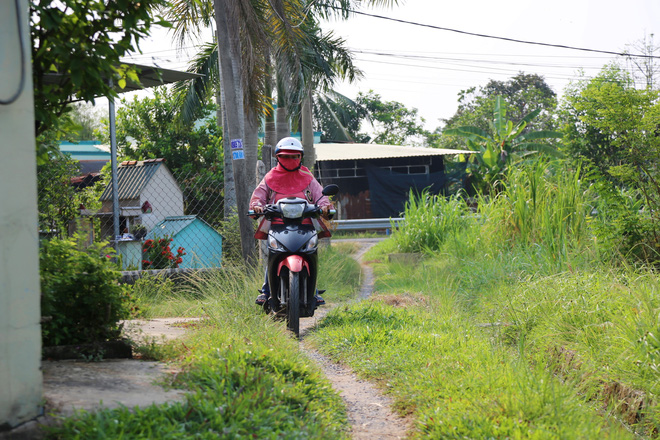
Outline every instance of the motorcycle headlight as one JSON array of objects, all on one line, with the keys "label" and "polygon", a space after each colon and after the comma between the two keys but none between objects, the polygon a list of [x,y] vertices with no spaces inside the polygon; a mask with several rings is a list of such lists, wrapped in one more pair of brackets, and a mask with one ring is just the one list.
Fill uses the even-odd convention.
[{"label": "motorcycle headlight", "polygon": [[277,240],[271,235],[269,235],[268,238],[268,246],[271,248],[276,249],[280,249],[281,246]]},{"label": "motorcycle headlight", "polygon": [[309,251],[313,250],[318,244],[318,236],[316,235],[314,235],[306,244],[304,248],[304,250]]},{"label": "motorcycle headlight", "polygon": [[294,219],[302,217],[303,212],[306,204],[290,203],[282,203],[280,206],[282,213],[283,217],[287,218]]}]

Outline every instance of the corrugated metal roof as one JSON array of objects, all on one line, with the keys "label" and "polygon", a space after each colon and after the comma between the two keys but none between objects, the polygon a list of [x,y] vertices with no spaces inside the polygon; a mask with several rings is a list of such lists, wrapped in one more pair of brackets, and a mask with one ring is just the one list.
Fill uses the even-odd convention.
[{"label": "corrugated metal roof", "polygon": [[[124,200],[139,199],[139,195],[151,178],[156,172],[164,160],[162,159],[151,159],[143,161],[126,161],[121,163],[117,168],[118,200]],[[108,184],[101,197],[101,201],[111,200],[111,184]]]},{"label": "corrugated metal roof", "polygon": [[156,236],[160,237],[167,236],[173,237],[192,223],[197,217],[194,215],[189,215],[187,216],[171,216],[165,218],[151,229],[145,238],[152,239]]},{"label": "corrugated metal roof", "polygon": [[62,142],[59,147],[61,152],[70,155],[73,159],[81,161],[84,160],[110,160],[111,156],[110,152],[105,150],[103,146],[86,142],[82,142],[78,144],[66,143]]},{"label": "corrugated metal roof", "polygon": [[474,152],[466,150],[457,150],[391,145],[374,144],[352,143],[341,144],[333,143],[320,143],[315,145],[317,161],[354,160],[423,156],[433,156],[457,154],[469,154]]}]

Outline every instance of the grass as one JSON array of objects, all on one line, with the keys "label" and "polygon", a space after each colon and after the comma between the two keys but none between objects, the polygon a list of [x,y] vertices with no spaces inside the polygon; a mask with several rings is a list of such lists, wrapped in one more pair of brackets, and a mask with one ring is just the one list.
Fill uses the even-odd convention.
[{"label": "grass", "polygon": [[[598,259],[597,241],[592,239],[591,224],[600,220],[589,218],[592,194],[580,184],[579,171],[555,173],[545,164],[512,171],[505,192],[491,199],[480,199],[478,216],[471,216],[461,201],[424,195],[408,204],[405,225],[364,257],[372,262],[376,276],[375,295],[371,301],[347,305],[332,312],[313,337],[319,349],[377,383],[394,398],[399,411],[416,419],[416,438],[610,438],[657,437],[660,426],[658,401],[660,357],[660,287],[656,271],[612,265]],[[415,266],[388,263],[388,252],[424,252],[425,258]]]},{"label": "grass", "polygon": [[[82,412],[50,430],[48,436],[53,439],[154,439],[206,438],[211,439],[259,438],[268,439],[348,439],[346,413],[341,399],[322,375],[298,349],[298,342],[286,331],[284,323],[267,317],[254,304],[254,294],[262,276],[260,270],[227,269],[208,275],[192,277],[179,287],[162,280],[136,286],[135,296],[139,298],[144,314],[148,316],[165,316],[182,311],[190,315],[200,313],[205,317],[185,339],[161,345],[150,343],[140,349],[147,356],[175,362],[182,370],[170,386],[187,390],[185,402],[139,408],[123,408],[90,413]],[[351,289],[359,285],[357,263],[348,256],[330,248],[322,251],[321,265],[327,273],[321,279],[329,300],[351,295]]]},{"label": "grass", "polygon": [[349,365],[361,375],[377,382],[393,397],[400,412],[413,414],[416,421],[416,438],[630,438],[635,437],[613,417],[606,417],[606,402],[584,393],[584,378],[579,374],[557,374],[558,358],[539,345],[539,341],[558,340],[541,334],[535,339],[518,335],[519,329],[526,329],[547,312],[535,308],[533,298],[510,298],[505,305],[497,301],[513,289],[517,292],[526,291],[523,280],[510,275],[495,263],[489,268],[482,267],[481,281],[472,279],[470,271],[460,267],[462,262],[430,257],[415,272],[409,267],[387,263],[383,252],[373,252],[366,257],[381,262],[375,264],[377,294],[372,300],[339,308],[328,316],[313,338],[323,352]]}]

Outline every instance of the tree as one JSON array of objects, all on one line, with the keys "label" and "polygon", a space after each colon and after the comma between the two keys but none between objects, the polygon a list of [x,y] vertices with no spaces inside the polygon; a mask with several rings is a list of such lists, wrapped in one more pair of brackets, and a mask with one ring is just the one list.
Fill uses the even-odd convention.
[{"label": "tree", "polygon": [[616,64],[607,65],[594,79],[581,79],[567,88],[561,110],[562,130],[564,134],[564,148],[569,156],[588,161],[611,179],[616,179],[610,172],[612,167],[628,164],[645,151],[654,143],[657,129],[653,128],[643,129],[658,96],[658,92],[647,89],[635,89],[633,81],[629,74]]},{"label": "tree", "polygon": [[[269,93],[274,78],[268,75],[271,70],[271,58],[277,61],[275,86],[279,86],[278,100],[283,101],[283,92],[293,90],[304,90],[307,97],[309,90],[297,86],[305,77],[302,73],[301,45],[296,43],[305,40],[304,26],[319,10],[329,14],[347,14],[351,3],[343,0],[320,4],[315,2],[272,0],[265,1],[229,0],[213,0],[218,39],[218,58],[222,108],[232,110],[223,112],[223,126],[226,139],[240,141],[246,140],[246,127],[256,126],[255,122],[263,113],[264,106],[272,105],[272,97]],[[236,190],[238,214],[247,211],[247,200],[253,184],[246,177],[244,157],[251,157],[253,150],[236,151],[232,164]],[[239,215],[244,258],[252,261],[253,250],[252,225],[244,215]],[[184,0],[174,2],[185,9],[197,9],[194,13],[178,13],[177,17],[194,17],[198,12],[206,18],[210,16],[209,1],[188,2]],[[369,3],[391,3],[392,0],[373,0]],[[282,113],[287,107],[283,104],[278,106],[278,111]],[[188,28],[195,27],[188,21]]]},{"label": "tree", "polygon": [[129,53],[138,51],[140,40],[148,36],[152,25],[168,26],[170,24],[154,14],[156,8],[166,5],[167,0],[143,0],[139,2],[128,0],[107,1],[103,0],[30,0],[30,14],[35,112],[35,132],[38,136],[49,130],[58,131],[60,117],[70,110],[68,104],[75,100],[91,102],[98,96],[118,96],[108,80],[122,88],[128,80],[138,82],[137,71],[121,63],[121,58]]},{"label": "tree", "polygon": [[525,129],[530,122],[541,113],[541,109],[537,109],[523,117],[521,121],[514,125],[513,121],[507,119],[504,99],[497,95],[494,99],[494,110],[492,118],[489,122],[489,132],[474,126],[465,126],[453,129],[447,129],[443,133],[448,136],[458,136],[465,139],[468,148],[477,153],[467,156],[470,163],[467,170],[473,189],[483,193],[495,193],[500,190],[499,183],[504,180],[507,168],[512,163],[516,163],[529,155],[543,153],[557,155],[556,149],[552,145],[536,142],[545,139],[561,138],[561,133],[547,130],[535,131],[525,133]]},{"label": "tree", "polygon": [[494,108],[496,96],[501,96],[509,119],[516,122],[520,120],[532,110],[540,109],[540,114],[527,126],[526,131],[539,130],[556,130],[555,112],[557,105],[556,94],[545,81],[543,77],[536,74],[526,74],[522,72],[506,81],[490,80],[487,85],[478,89],[474,87],[460,92],[458,101],[459,105],[455,114],[449,118],[442,120],[442,126],[429,137],[429,145],[444,148],[461,148],[456,138],[436,136],[444,130],[464,126],[474,126],[488,131]]},{"label": "tree", "polygon": [[561,113],[564,147],[569,157],[586,162],[592,167],[595,183],[602,200],[598,208],[600,218],[605,219],[602,235],[606,240],[617,242],[618,251],[645,261],[658,262],[660,251],[660,172],[658,165],[660,161],[660,106],[658,99],[660,93],[649,88],[637,89],[629,73],[616,64],[607,65],[594,79],[582,79],[567,89]]},{"label": "tree", "polygon": [[119,154],[124,158],[136,160],[163,158],[184,192],[186,200],[186,215],[198,215],[213,226],[220,226],[224,217],[222,200],[223,184],[223,155],[221,130],[217,125],[213,105],[198,109],[197,120],[186,120],[182,117],[177,96],[164,87],[154,88],[153,97],[140,99],[134,97],[132,101],[121,100],[123,105],[117,109],[117,141]]},{"label": "tree", "polygon": [[372,122],[372,125],[375,130],[372,142],[379,144],[404,145],[419,145],[423,143],[423,139],[428,135],[428,131],[424,129],[423,125],[425,122],[424,118],[418,116],[418,110],[414,108],[409,110],[404,104],[394,101],[383,101],[380,95],[370,90],[367,94],[359,93],[355,101],[360,105],[365,108]]},{"label": "tree", "polygon": [[366,108],[353,100],[335,91],[328,91],[328,92],[315,94],[314,107],[313,106],[314,117],[317,122],[319,130],[322,132],[321,137],[321,142],[356,142],[361,143],[366,142],[370,139],[369,135],[360,133],[360,128],[363,121],[371,122],[371,118]]},{"label": "tree", "polygon": [[100,188],[90,187],[80,190],[76,189],[71,183],[71,178],[80,174],[79,163],[68,156],[58,152],[47,155],[44,163],[38,165],[37,172],[39,230],[44,234],[61,238],[68,237],[70,223],[80,217],[81,205],[88,209],[100,208],[99,197]]},{"label": "tree", "polygon": [[102,135],[101,131],[103,127],[103,117],[99,109],[88,103],[74,103],[68,116],[70,116],[72,124],[72,131],[67,133],[67,138],[74,141],[99,140]]},{"label": "tree", "polygon": [[[210,105],[198,109],[198,119],[186,121],[181,117],[179,103],[173,93],[164,87],[153,88],[153,96],[140,99],[134,96],[132,101],[121,100],[122,105],[117,110],[117,129],[116,133],[119,155],[128,159],[141,160],[155,158],[165,158],[168,168],[176,174],[198,172],[207,169],[214,169],[218,174],[222,174],[221,129],[216,125],[214,107]],[[106,142],[109,135],[106,130]]]}]

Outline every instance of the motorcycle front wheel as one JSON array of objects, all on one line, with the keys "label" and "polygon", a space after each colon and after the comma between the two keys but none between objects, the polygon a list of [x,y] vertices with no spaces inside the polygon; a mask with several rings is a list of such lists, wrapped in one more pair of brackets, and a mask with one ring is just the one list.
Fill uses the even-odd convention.
[{"label": "motorcycle front wheel", "polygon": [[293,332],[298,338],[299,334],[300,304],[300,274],[296,272],[289,272],[289,295],[287,305],[287,328]]}]

